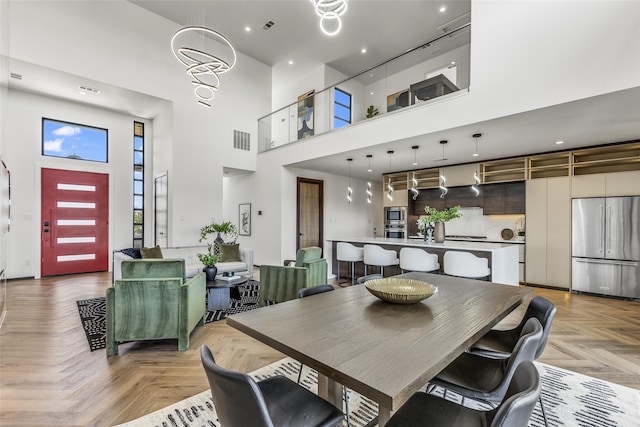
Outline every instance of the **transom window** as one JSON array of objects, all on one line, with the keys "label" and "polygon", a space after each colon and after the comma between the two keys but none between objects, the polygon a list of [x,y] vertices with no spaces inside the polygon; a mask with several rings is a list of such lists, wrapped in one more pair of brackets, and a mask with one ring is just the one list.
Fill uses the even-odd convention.
[{"label": "transom window", "polygon": [[80,160],[94,161],[108,163],[108,130],[91,126],[44,118],[42,120],[42,156],[48,156]]},{"label": "transom window", "polygon": [[340,89],[336,88],[334,90],[334,130],[351,124],[351,94],[348,93]]}]

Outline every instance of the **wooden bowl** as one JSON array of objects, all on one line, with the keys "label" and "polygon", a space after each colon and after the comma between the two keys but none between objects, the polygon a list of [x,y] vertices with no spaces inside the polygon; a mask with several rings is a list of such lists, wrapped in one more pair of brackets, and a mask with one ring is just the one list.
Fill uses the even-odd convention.
[{"label": "wooden bowl", "polygon": [[365,282],[365,286],[369,292],[385,302],[401,304],[413,304],[428,298],[437,293],[438,288],[430,283],[411,279],[397,278],[385,278],[381,279],[376,279]]}]

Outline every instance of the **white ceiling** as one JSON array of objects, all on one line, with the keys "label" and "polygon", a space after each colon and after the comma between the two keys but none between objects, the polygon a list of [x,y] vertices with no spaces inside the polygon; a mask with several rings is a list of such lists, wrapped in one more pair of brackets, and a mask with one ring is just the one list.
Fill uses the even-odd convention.
[{"label": "white ceiling", "polygon": [[[144,8],[182,25],[204,25],[223,33],[239,51],[273,67],[275,74],[286,80],[287,73],[298,75],[325,63],[347,75],[354,75],[410,49],[421,45],[468,21],[470,16],[470,1],[445,0],[350,0],[340,35],[328,38],[319,30],[319,20],[309,0],[270,1],[266,0],[242,1],[234,0],[186,1],[164,0],[129,0]],[[592,145],[636,139],[640,138],[640,120],[636,109],[640,103],[640,88],[627,90],[442,132],[298,163],[292,166],[342,175],[348,174],[346,158],[353,157],[352,176],[367,179],[367,154],[372,154],[373,177],[388,172],[413,169],[414,153],[410,146],[417,145],[418,169],[443,165],[432,160],[442,158],[442,148],[438,141],[445,139],[452,141],[445,147],[446,165],[550,151],[572,149]],[[99,88],[104,84],[11,59],[10,72],[25,75],[25,81],[10,79],[10,87],[66,98],[147,118],[153,118],[164,101],[147,95],[111,87],[96,98],[91,93],[79,94],[78,83]],[[461,38],[440,41],[437,46],[442,52],[455,48],[465,40]],[[479,158],[471,157],[475,147],[472,135],[479,132],[483,134],[479,141]],[[267,32],[261,28],[269,19],[276,24]],[[555,145],[556,140],[566,140],[562,146]],[[390,162],[387,150],[395,150]],[[447,9],[442,13],[438,11],[443,4]],[[244,30],[247,25],[251,27],[251,33]],[[364,56],[361,52],[362,48],[368,49]]]}]

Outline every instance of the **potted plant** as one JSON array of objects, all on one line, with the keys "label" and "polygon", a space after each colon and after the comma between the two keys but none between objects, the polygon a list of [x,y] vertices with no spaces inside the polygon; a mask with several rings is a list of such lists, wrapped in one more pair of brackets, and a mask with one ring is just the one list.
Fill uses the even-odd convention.
[{"label": "potted plant", "polygon": [[455,206],[447,209],[441,210],[428,206],[425,206],[425,215],[420,216],[418,221],[425,224],[425,229],[428,224],[433,224],[434,228],[434,239],[436,243],[442,243],[445,239],[445,230],[444,223],[453,219],[462,217],[459,211],[460,206]]},{"label": "potted plant", "polygon": [[[213,281],[217,273],[217,269],[215,265],[219,260],[219,244],[224,243],[224,240],[221,235],[225,235],[225,237],[230,238],[230,242],[235,243],[238,235],[237,229],[235,225],[229,221],[225,222],[219,223],[212,223],[201,228],[199,242],[207,241],[207,253],[198,253],[198,258],[205,266],[203,270],[207,275],[207,281]],[[216,236],[213,241],[209,241],[210,236],[215,234]]]},{"label": "potted plant", "polygon": [[373,106],[375,105],[371,105],[367,108],[366,117],[367,118],[371,118],[379,114],[378,110]]},{"label": "potted plant", "polygon": [[516,235],[518,240],[524,240],[525,236],[525,221],[524,217],[521,217],[517,222],[516,231]]}]

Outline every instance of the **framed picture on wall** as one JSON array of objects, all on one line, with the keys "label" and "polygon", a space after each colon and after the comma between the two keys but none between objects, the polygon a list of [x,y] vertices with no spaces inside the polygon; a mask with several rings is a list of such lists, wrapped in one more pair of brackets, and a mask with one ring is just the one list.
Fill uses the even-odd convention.
[{"label": "framed picture on wall", "polygon": [[304,94],[303,94],[298,97],[298,124],[297,122],[298,139],[303,139],[314,135],[314,102],[315,98],[314,96],[315,90],[312,90]]},{"label": "framed picture on wall", "polygon": [[244,235],[248,236],[251,235],[251,203],[245,203],[243,204],[239,204],[239,235]]}]

